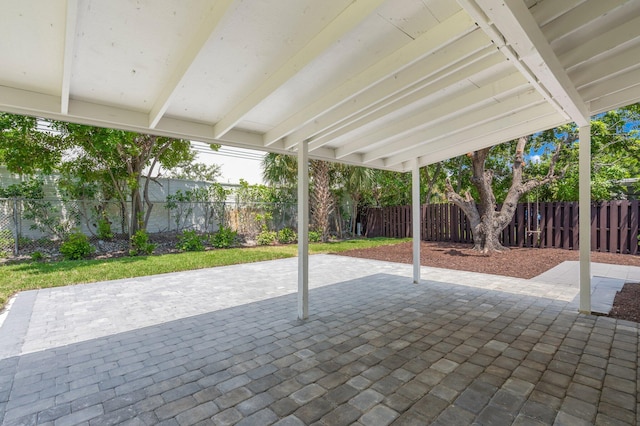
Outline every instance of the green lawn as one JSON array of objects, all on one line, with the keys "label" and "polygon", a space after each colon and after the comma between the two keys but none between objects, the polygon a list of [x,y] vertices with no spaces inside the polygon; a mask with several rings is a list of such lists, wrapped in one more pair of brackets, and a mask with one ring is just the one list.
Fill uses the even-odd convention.
[{"label": "green lawn", "polygon": [[[64,261],[56,262],[30,262],[0,266],[0,310],[4,307],[10,297],[19,291],[126,278],[228,265],[293,257],[297,255],[297,245],[240,248],[140,257],[129,257],[104,260]],[[330,243],[311,243],[309,249],[310,254],[335,253],[349,250],[401,243],[409,239],[372,238],[352,240]]]}]

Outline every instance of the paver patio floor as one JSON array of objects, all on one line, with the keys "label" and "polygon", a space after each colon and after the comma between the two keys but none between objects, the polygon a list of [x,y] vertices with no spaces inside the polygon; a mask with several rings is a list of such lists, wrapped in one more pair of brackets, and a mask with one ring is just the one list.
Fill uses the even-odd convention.
[{"label": "paver patio floor", "polygon": [[465,272],[422,268],[423,282],[411,285],[411,266],[335,256],[311,256],[310,320],[303,322],[296,320],[296,259],[20,293],[0,329],[0,416],[2,424],[100,425],[195,424],[291,425],[480,424],[637,424],[638,399],[638,324],[577,313],[576,287]]}]

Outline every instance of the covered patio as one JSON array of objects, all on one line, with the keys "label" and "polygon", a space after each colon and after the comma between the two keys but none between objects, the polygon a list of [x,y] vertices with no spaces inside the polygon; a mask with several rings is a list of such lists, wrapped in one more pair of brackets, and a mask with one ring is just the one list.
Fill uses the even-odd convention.
[{"label": "covered patio", "polygon": [[[412,173],[414,283],[420,281],[419,252],[419,167],[572,122],[579,128],[580,154],[580,204],[590,203],[590,116],[640,101],[640,0],[561,0],[334,0],[328,3],[311,0],[244,2],[238,0],[192,1],[187,8],[181,0],[165,0],[151,3],[122,0],[100,3],[84,0],[58,0],[49,2],[0,0],[3,12],[0,41],[3,66],[0,70],[0,111],[160,135],[298,155],[299,319],[309,317],[308,278],[309,158]],[[589,254],[590,236],[588,208],[580,210],[581,312],[591,313]]]},{"label": "covered patio", "polygon": [[407,265],[329,255],[311,257],[310,320],[300,322],[291,308],[296,298],[292,288],[281,284],[296,278],[296,259],[291,259],[20,293],[0,329],[0,390],[0,418],[3,424],[105,425],[198,424],[288,425],[483,424],[637,424],[638,324],[577,313],[578,286],[423,267],[421,272],[430,279],[411,285],[412,267]]},{"label": "covered patio", "polygon": [[[124,313],[93,318],[92,300],[104,289],[98,284],[19,295],[2,327],[0,406],[6,424],[298,424],[428,424],[582,424],[637,424],[638,326],[590,315],[589,209],[580,210],[580,288],[421,268],[419,264],[419,167],[574,121],[580,132],[580,203],[589,205],[591,116],[640,101],[640,0],[362,0],[190,1],[188,7],[181,0],[96,2],[87,0],[23,1],[0,0],[2,12],[0,31],[0,111],[295,155],[299,156],[299,255],[295,264],[288,261],[207,271],[207,286],[226,280],[234,286],[207,296],[205,284],[187,297],[206,302],[201,313],[177,314],[171,297],[187,301],[182,289],[194,276],[159,277],[172,285],[165,293],[149,292],[149,305],[134,306]],[[309,258],[307,249],[309,158],[413,173],[414,267],[324,256]],[[58,317],[44,315],[38,303],[64,303],[66,296],[80,303],[78,312]],[[72,324],[52,334],[46,323]],[[72,323],[87,314],[92,321]],[[124,289],[120,301],[127,307]]]}]

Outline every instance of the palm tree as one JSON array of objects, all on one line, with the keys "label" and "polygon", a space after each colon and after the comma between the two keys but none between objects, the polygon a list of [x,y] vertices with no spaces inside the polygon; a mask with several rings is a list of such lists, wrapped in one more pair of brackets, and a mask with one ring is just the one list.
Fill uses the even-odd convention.
[{"label": "palm tree", "polygon": [[334,209],[334,199],[331,193],[330,176],[330,163],[325,161],[317,160],[310,160],[311,172],[313,178],[313,189],[311,197],[311,204],[312,222],[316,231],[320,232],[322,242],[328,241],[329,237],[329,218]]},{"label": "palm tree", "polygon": [[342,176],[344,188],[351,200],[351,231],[352,235],[355,235],[357,230],[356,228],[357,224],[356,222],[359,206],[363,199],[365,193],[372,191],[375,181],[374,170],[369,168],[347,165],[340,165],[340,171]]},{"label": "palm tree", "polygon": [[262,165],[263,171],[263,178],[266,183],[275,186],[295,189],[297,185],[297,158],[291,155],[271,153],[268,153],[263,159]]},{"label": "palm tree", "polygon": [[[311,207],[312,222],[313,226],[321,235],[322,241],[327,241],[329,236],[329,217],[333,210],[334,206],[333,197],[331,193],[330,174],[331,164],[327,162],[316,160],[310,160],[310,171],[312,182]],[[297,184],[297,158],[289,155],[269,153],[265,156],[262,164],[263,170],[263,178],[269,184],[283,188],[290,188],[291,191],[295,191]]]}]

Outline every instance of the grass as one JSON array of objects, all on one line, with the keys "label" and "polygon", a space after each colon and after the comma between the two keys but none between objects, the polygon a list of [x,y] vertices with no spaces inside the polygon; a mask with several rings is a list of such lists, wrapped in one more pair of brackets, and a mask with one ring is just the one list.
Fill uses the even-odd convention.
[{"label": "grass", "polygon": [[[297,245],[285,245],[248,248],[239,248],[139,257],[116,258],[104,260],[92,260],[45,262],[29,262],[0,266],[0,310],[4,307],[10,297],[20,291],[127,278],[221,266],[255,262],[293,257],[297,256]],[[309,243],[309,254],[336,253],[354,249],[360,249],[400,243],[408,239],[373,238],[324,243]]]}]

